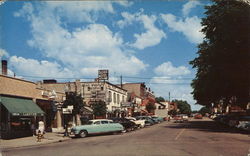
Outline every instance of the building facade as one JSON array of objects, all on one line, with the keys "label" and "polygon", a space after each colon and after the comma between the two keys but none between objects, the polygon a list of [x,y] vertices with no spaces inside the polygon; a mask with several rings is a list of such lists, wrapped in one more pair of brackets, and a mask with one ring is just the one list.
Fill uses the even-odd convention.
[{"label": "building facade", "polygon": [[12,135],[13,137],[17,137],[20,135],[25,134],[25,130],[27,133],[30,129],[31,124],[34,124],[36,127],[39,120],[44,120],[45,124],[45,127],[47,131],[51,130],[54,127],[61,127],[61,118],[57,115],[61,113],[56,109],[56,105],[61,102],[62,102],[64,94],[55,92],[56,91],[47,90],[40,88],[36,83],[29,81],[17,78],[11,77],[1,74],[0,77],[0,104],[1,110],[0,108],[1,114],[1,134],[8,135]]},{"label": "building facade", "polygon": [[81,82],[82,87],[81,94],[83,95],[84,101],[86,104],[90,106],[92,102],[98,101],[100,100],[105,102],[107,107],[107,113],[108,111],[107,117],[116,116],[121,116],[121,114],[125,113],[126,109],[125,110],[122,106],[127,100],[127,91],[118,86],[115,85],[108,82],[100,81],[95,81],[93,82]]}]

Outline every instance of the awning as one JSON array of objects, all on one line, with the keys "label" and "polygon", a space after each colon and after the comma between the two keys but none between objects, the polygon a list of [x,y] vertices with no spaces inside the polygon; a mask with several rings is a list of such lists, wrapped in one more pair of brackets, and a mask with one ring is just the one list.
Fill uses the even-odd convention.
[{"label": "awning", "polygon": [[24,99],[11,97],[0,96],[0,103],[4,105],[11,115],[16,116],[43,116],[44,114],[44,113],[37,104],[35,104],[32,100],[28,99]]}]

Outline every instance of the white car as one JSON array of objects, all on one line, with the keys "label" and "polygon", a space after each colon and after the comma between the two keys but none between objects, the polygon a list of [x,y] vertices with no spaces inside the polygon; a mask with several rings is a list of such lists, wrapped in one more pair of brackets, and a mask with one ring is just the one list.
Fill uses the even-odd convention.
[{"label": "white car", "polygon": [[133,122],[137,125],[138,128],[142,128],[145,127],[145,120],[136,120],[136,118],[132,117],[127,117],[125,118]]}]

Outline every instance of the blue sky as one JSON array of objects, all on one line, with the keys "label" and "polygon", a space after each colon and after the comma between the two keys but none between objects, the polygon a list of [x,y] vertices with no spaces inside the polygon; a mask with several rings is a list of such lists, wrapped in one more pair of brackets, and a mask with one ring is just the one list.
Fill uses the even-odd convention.
[{"label": "blue sky", "polygon": [[0,7],[1,21],[0,58],[9,60],[9,74],[13,76],[13,73],[22,78],[34,81],[38,81],[44,78],[54,78],[60,81],[67,81],[77,79],[88,80],[97,76],[98,69],[109,69],[110,75],[110,81],[114,83],[119,83],[119,76],[123,75],[123,82],[144,82],[155,92],[156,96],[162,96],[168,99],[168,92],[171,92],[171,99],[178,99],[187,100],[191,105],[193,109],[199,109],[192,97],[190,83],[195,74],[195,70],[187,63],[195,58],[198,44],[202,42],[204,35],[200,32],[201,28],[201,18],[204,17],[204,5],[208,5],[209,1],[204,1],[186,0],[181,1],[173,0],[167,1],[150,1],[75,1],[71,2],[61,1],[44,1],[40,2],[16,1],[2,3]]}]

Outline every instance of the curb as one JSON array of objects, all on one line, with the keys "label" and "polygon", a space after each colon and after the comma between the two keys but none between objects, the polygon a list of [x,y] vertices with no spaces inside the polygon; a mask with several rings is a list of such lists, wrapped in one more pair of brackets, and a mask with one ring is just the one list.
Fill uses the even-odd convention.
[{"label": "curb", "polygon": [[35,147],[39,147],[45,145],[56,143],[61,142],[65,142],[72,139],[73,138],[69,137],[66,139],[62,139],[49,142],[38,144],[27,145],[14,147],[0,147],[0,151],[3,152],[9,151],[15,149],[30,148]]}]

